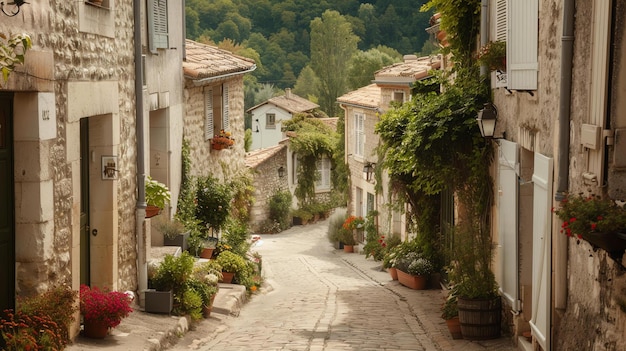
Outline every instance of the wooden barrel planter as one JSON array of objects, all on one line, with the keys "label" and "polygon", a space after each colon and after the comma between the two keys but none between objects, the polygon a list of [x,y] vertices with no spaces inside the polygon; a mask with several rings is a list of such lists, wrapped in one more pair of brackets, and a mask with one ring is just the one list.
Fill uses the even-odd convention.
[{"label": "wooden barrel planter", "polygon": [[501,333],[501,298],[499,297],[492,299],[464,299],[458,296],[458,301],[459,319],[463,338],[470,340],[482,340],[499,338]]}]

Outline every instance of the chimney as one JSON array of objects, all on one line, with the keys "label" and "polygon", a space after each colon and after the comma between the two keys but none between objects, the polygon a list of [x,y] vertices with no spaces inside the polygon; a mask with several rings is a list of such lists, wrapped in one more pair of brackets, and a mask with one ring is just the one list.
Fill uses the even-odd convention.
[{"label": "chimney", "polygon": [[285,90],[285,94],[286,98],[290,99],[291,97],[291,90],[290,88],[286,88]]}]

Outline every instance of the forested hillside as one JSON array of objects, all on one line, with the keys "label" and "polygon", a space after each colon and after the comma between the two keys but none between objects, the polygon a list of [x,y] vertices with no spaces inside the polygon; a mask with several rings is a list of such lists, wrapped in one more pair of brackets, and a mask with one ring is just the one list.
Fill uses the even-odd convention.
[{"label": "forested hillside", "polygon": [[[257,84],[255,90],[258,94],[260,84],[270,84],[279,89],[297,86],[298,77],[305,75],[309,76],[306,81],[310,83],[315,74],[305,69],[311,62],[311,24],[314,19],[319,18],[328,10],[337,11],[346,22],[350,24],[352,33],[357,39],[357,50],[354,57],[360,56],[361,63],[375,62],[369,65],[378,68],[386,64],[397,61],[405,54],[427,54],[434,50],[426,30],[432,13],[419,12],[424,0],[312,0],[186,0],[186,13],[187,37],[202,42],[213,43],[240,55],[256,59],[258,68],[253,74],[254,81],[247,83]],[[354,88],[371,79],[370,72],[363,73],[353,69],[348,88]],[[316,91],[303,91],[301,86],[298,94],[317,96]],[[345,67],[346,72],[351,67]]]}]

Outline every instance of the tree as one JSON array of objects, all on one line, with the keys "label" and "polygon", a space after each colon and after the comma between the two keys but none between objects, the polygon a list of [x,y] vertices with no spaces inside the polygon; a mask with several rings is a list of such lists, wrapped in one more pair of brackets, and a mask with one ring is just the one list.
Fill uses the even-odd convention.
[{"label": "tree", "polygon": [[374,73],[378,70],[399,61],[397,57],[392,57],[387,54],[376,49],[371,49],[367,51],[359,51],[352,57],[348,71],[348,85],[350,89],[357,89],[364,86],[369,85],[374,77]]},{"label": "tree", "polygon": [[320,79],[320,107],[330,116],[336,116],[338,109],[336,102],[337,97],[347,91],[347,80],[346,69],[352,56],[356,52],[359,39],[352,31],[350,23],[336,11],[326,10],[321,17],[315,18],[311,23],[311,67]]},{"label": "tree", "polygon": [[319,92],[317,88],[319,85],[319,80],[310,66],[307,66],[302,69],[296,81],[293,91],[296,95],[303,97],[315,102],[318,101]]}]

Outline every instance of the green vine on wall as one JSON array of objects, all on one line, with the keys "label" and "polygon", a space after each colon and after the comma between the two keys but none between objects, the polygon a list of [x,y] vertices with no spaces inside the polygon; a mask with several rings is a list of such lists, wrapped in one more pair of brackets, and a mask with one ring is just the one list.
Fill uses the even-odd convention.
[{"label": "green vine on wall", "polygon": [[0,69],[4,82],[8,81],[9,76],[17,64],[23,64],[25,59],[25,52],[31,48],[32,44],[30,36],[23,33],[14,35],[9,38],[3,33],[0,33],[0,38],[4,39],[0,43]]},{"label": "green vine on wall", "polygon": [[317,162],[322,156],[326,156],[332,159],[335,151],[336,132],[332,131],[331,128],[318,119],[309,117],[305,114],[296,114],[291,120],[283,122],[283,131],[292,132],[292,136],[290,139],[290,148],[297,154],[298,160],[297,167],[298,183],[294,192],[301,205],[311,204],[315,199],[315,183],[318,179]]}]

